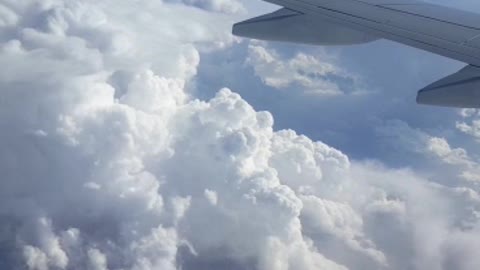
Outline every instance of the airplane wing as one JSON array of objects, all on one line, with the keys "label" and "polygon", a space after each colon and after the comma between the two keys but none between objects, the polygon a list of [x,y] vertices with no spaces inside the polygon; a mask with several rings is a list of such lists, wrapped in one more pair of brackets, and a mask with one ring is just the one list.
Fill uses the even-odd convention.
[{"label": "airplane wing", "polygon": [[233,30],[235,35],[259,39],[322,45],[345,45],[363,43],[383,38],[421,49],[470,64],[467,68],[463,69],[458,72],[422,89],[417,97],[417,102],[424,104],[459,107],[480,107],[480,15],[451,8],[414,0],[266,0],[284,7],[276,12],[235,24]]}]

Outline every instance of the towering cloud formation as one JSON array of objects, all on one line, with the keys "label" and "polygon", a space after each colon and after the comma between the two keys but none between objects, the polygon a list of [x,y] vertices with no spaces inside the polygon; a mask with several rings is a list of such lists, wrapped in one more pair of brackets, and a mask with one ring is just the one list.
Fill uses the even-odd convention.
[{"label": "towering cloud formation", "polygon": [[[200,52],[226,46],[233,43],[227,31],[230,20],[223,15],[185,6],[149,1],[21,1],[5,0],[0,2],[0,161],[0,269],[54,269],[245,269],[276,270],[299,269],[476,269],[480,262],[475,253],[480,245],[478,221],[479,196],[474,187],[448,187],[430,182],[407,170],[391,170],[374,163],[356,163],[339,151],[291,131],[273,131],[273,117],[267,112],[257,112],[238,95],[224,88],[211,100],[200,101],[190,94],[187,86],[197,71]],[[432,141],[432,151],[442,157],[459,156],[440,141]]]}]

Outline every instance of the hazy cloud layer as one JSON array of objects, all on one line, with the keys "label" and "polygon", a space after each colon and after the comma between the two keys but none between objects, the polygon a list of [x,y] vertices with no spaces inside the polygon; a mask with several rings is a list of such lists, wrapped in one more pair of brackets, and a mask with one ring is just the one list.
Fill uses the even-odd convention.
[{"label": "hazy cloud layer", "polygon": [[246,11],[245,7],[243,6],[241,2],[234,0],[169,0],[165,2],[172,2],[183,3],[187,5],[192,5],[204,9],[212,11],[227,13],[232,14],[241,13],[245,13]]},{"label": "hazy cloud layer", "polygon": [[[257,111],[239,95],[225,87],[203,102],[193,94],[202,90],[202,55],[241,50],[229,33],[232,17],[179,4],[170,4],[152,0],[134,1],[0,1],[0,91],[0,269],[54,269],[258,269],[262,270],[311,269],[477,269],[480,263],[476,252],[480,246],[479,222],[480,198],[476,177],[479,165],[475,155],[444,138],[413,128],[401,121],[385,122],[374,131],[417,158],[436,158],[431,166],[439,170],[426,176],[425,170],[393,169],[374,161],[355,161],[338,150],[290,130],[274,131],[271,113]],[[293,70],[298,73],[291,84],[307,88],[322,81],[298,70],[313,68],[314,75],[327,66],[332,73],[339,70],[336,63],[304,53],[283,60],[264,47],[251,46],[250,61],[235,52],[230,68],[243,75],[246,62],[259,77],[279,78]],[[474,136],[476,112],[464,111],[458,124],[459,133]],[[256,50],[265,51],[270,57],[253,59]],[[341,89],[335,79],[330,79],[331,89]],[[297,81],[312,80],[304,85]],[[270,60],[278,64],[267,65]]]}]

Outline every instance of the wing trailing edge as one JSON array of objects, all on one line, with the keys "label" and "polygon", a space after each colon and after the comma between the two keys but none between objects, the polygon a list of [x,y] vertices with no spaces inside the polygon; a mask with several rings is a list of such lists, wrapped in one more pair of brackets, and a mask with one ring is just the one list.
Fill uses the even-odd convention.
[{"label": "wing trailing edge", "polygon": [[285,8],[280,9],[280,10],[235,24],[233,28],[233,34],[239,36],[263,40],[288,42],[318,45],[347,45],[364,43],[376,40],[377,38],[366,33],[342,26],[332,22]]},{"label": "wing trailing edge", "polygon": [[441,106],[465,108],[480,108],[480,68],[472,65],[469,65],[457,72],[433,83],[418,92],[417,99],[417,103],[421,104]]}]

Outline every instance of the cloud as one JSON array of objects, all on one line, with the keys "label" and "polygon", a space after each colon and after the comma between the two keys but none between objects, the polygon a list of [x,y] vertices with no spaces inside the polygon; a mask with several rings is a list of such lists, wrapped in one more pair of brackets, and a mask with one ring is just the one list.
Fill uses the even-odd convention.
[{"label": "cloud", "polygon": [[211,11],[222,12],[230,14],[245,13],[246,10],[242,3],[235,0],[171,0],[167,2],[179,2],[183,3],[187,5],[191,5]]},{"label": "cloud", "polygon": [[[427,178],[430,182],[451,188],[453,192],[461,194],[466,197],[471,198],[476,198],[479,191],[479,183],[480,164],[474,150],[477,146],[474,140],[472,145],[467,143],[462,147],[454,147],[450,141],[445,137],[437,137],[419,129],[415,129],[411,127],[403,121],[398,120],[389,122],[385,126],[378,129],[382,136],[390,136],[395,139],[390,142],[395,144],[396,154],[402,156],[410,161],[410,167],[413,168],[420,174]],[[462,213],[471,210],[458,210]]]},{"label": "cloud", "polygon": [[[256,109],[270,111],[275,117],[275,129],[291,128],[315,140],[319,140],[344,151],[354,158],[377,158],[392,166],[407,166],[408,160],[399,155],[393,155],[398,149],[389,142],[378,143],[382,139],[375,130],[387,121],[399,119],[420,130],[427,130],[437,137],[444,137],[459,131],[449,123],[458,121],[457,110],[415,105],[415,93],[422,85],[454,71],[459,68],[447,60],[400,46],[394,47],[391,43],[379,42],[357,47],[339,48],[323,48],[270,42],[265,43],[246,41],[214,52],[200,54],[202,58],[195,82],[198,96],[207,99],[214,95],[214,89],[226,86],[236,91]],[[325,67],[330,67],[332,74],[319,75]],[[300,61],[297,55],[303,55],[312,61]],[[391,62],[399,63],[394,67],[390,66]]]},{"label": "cloud", "polygon": [[304,89],[308,94],[333,95],[354,92],[352,91],[360,92],[358,79],[332,63],[332,61],[326,61],[321,58],[329,58],[326,56],[315,56],[303,53],[299,53],[290,58],[282,58],[277,51],[262,45],[262,43],[252,43],[248,48],[248,56],[246,63],[253,67],[256,75],[260,77],[265,84],[277,89],[283,89],[294,86]]},{"label": "cloud", "polygon": [[[212,26],[230,23],[226,16],[178,4],[161,3],[157,1],[120,2],[116,1],[33,1],[3,1],[0,21],[7,25],[0,30],[0,64],[5,68],[0,71],[0,256],[0,268],[11,269],[267,269],[450,269],[474,270],[478,261],[473,251],[478,245],[478,213],[480,197],[472,186],[446,186],[409,169],[392,169],[378,163],[354,161],[339,150],[290,130],[275,131],[272,114],[255,109],[239,95],[224,87],[209,99],[199,100],[189,90],[201,67],[200,58],[205,51],[221,50],[233,44],[226,28]],[[449,146],[447,141],[432,139],[430,150],[452,166],[468,166],[476,162],[466,153]],[[321,69],[321,62],[310,56],[301,56],[284,69],[301,69],[313,63],[314,69]]]},{"label": "cloud", "polygon": [[461,116],[464,118],[463,121],[457,121],[456,125],[457,129],[473,137],[478,140],[479,138],[480,140],[480,119],[478,119],[479,114],[477,110],[471,109],[471,110],[466,109],[461,111]]}]

